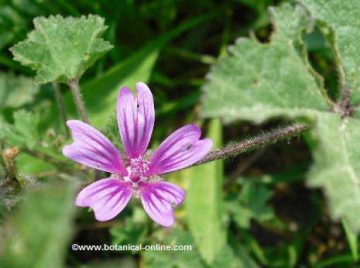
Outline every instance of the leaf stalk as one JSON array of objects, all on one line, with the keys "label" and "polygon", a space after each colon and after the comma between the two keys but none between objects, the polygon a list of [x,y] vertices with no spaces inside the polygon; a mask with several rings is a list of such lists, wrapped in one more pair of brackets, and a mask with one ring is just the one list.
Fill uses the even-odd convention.
[{"label": "leaf stalk", "polygon": [[75,105],[80,116],[82,120],[86,123],[90,123],[88,115],[86,111],[85,105],[80,91],[79,80],[77,79],[71,79],[68,83],[69,87],[70,87]]}]

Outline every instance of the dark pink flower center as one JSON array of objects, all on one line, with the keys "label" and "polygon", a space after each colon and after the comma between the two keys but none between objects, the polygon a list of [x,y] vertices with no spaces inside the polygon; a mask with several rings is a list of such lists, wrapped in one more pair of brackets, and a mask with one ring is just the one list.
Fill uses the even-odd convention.
[{"label": "dark pink flower center", "polygon": [[142,157],[137,157],[139,158],[134,158],[130,159],[130,163],[128,167],[129,177],[130,180],[135,183],[139,182],[142,179],[144,179],[146,173],[149,169],[149,166],[150,162]]}]

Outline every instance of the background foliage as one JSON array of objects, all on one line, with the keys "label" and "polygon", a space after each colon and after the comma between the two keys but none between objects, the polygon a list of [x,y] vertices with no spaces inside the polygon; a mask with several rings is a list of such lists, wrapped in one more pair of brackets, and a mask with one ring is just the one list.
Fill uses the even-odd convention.
[{"label": "background foliage", "polygon": [[[0,267],[10,268],[25,267],[109,267],[215,267],[357,267],[358,257],[357,233],[360,229],[360,151],[358,146],[360,127],[358,107],[360,98],[359,10],[357,0],[310,0],[288,1],[263,0],[191,1],[186,0],[118,1],[76,1],[0,0],[0,146],[2,157],[0,168]],[[187,190],[186,203],[176,210],[176,225],[170,229],[162,228],[150,221],[136,200],[115,219],[104,223],[96,222],[91,212],[74,207],[75,193],[84,185],[94,180],[94,172],[70,161],[61,154],[61,148],[70,141],[69,134],[63,123],[64,118],[78,118],[68,85],[71,80],[80,80],[80,87],[91,122],[120,147],[115,117],[115,105],[119,87],[126,85],[133,88],[137,81],[147,82],[154,93],[156,110],[156,126],[151,145],[154,149],[163,138],[178,127],[190,122],[201,124],[205,136],[212,138],[216,148],[295,121],[309,124],[310,130],[297,138],[227,160],[215,162],[167,175],[166,179],[177,183]],[[192,244],[194,249],[189,252],[140,252],[72,251],[73,244]],[[59,101],[64,103],[65,110],[59,111]]]}]

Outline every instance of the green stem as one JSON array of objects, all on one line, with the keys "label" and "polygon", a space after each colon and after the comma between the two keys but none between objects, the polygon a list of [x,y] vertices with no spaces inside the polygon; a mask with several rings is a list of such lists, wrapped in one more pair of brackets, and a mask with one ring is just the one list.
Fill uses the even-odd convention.
[{"label": "green stem", "polygon": [[88,115],[86,111],[85,105],[81,94],[79,84],[79,80],[77,79],[71,79],[68,84],[71,90],[74,102],[78,112],[80,116],[85,123],[90,123]]}]

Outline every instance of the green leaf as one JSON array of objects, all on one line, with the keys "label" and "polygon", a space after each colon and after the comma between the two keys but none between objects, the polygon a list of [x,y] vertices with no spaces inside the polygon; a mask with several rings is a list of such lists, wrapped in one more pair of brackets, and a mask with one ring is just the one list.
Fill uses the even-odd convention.
[{"label": "green leaf", "polygon": [[360,15],[359,2],[356,0],[349,0],[345,1],[337,0],[300,0],[310,11],[313,16],[318,20],[324,23],[332,30],[333,38],[333,47],[335,48],[338,71],[341,87],[346,87],[350,90],[352,102],[357,104],[360,100],[360,49],[359,41],[360,39],[360,33],[359,29],[360,25]]},{"label": "green leaf", "polygon": [[359,260],[358,243],[358,236],[349,226],[349,225],[346,220],[343,220],[342,222],[343,226],[347,239],[351,252],[354,262],[356,262]]},{"label": "green leaf", "polygon": [[[40,173],[44,173],[55,169],[54,163],[49,160],[62,161],[66,160],[66,159],[61,152],[60,143],[61,136],[56,136],[56,134],[42,133],[38,130],[39,126],[40,112],[30,112],[23,110],[19,110],[13,113],[14,123],[12,124],[0,120],[0,142],[3,142],[7,146],[13,146],[19,149],[20,153],[16,158],[16,164],[19,175],[25,175],[36,176]],[[63,167],[58,165],[58,169],[62,171]],[[43,157],[36,156],[37,153],[43,156]]]},{"label": "green leaf", "polygon": [[[147,82],[150,76],[159,52],[159,48],[152,45],[151,47],[147,46],[142,49],[129,58],[116,65],[101,76],[81,85],[81,90],[90,119],[92,125],[98,128],[104,127],[116,113],[116,101],[118,93],[118,89],[122,86],[127,86],[133,88],[138,81],[142,81]],[[77,113],[70,90],[64,95],[69,118],[76,118]],[[53,123],[53,118],[56,117],[57,111],[55,106],[44,119],[43,117],[42,127],[47,126]],[[98,98],[100,94],[102,98]]]},{"label": "green leaf", "polygon": [[[147,232],[147,227],[144,222],[142,222],[133,217],[125,220],[124,225],[116,226],[110,229],[110,233],[112,237],[112,240],[114,244],[136,244],[143,243],[145,236]],[[135,208],[134,211],[138,211]]]},{"label": "green leaf", "polygon": [[235,250],[232,249],[229,245],[225,245],[220,251],[217,256],[213,263],[210,267],[213,268],[225,268],[223,267],[230,268],[256,268],[258,267],[254,261],[251,258],[243,247],[239,246],[239,249],[236,250],[237,255],[235,254]]},{"label": "green leaf", "polygon": [[56,268],[62,268],[64,263],[64,255],[67,251],[67,244],[71,236],[72,218],[74,214],[75,208],[74,204],[75,188],[73,184],[68,183],[49,186],[39,189],[30,191],[26,194],[20,206],[13,216],[9,218],[2,230],[2,241],[3,253],[0,257],[0,267],[25,268],[45,268],[49,267]]},{"label": "green leaf", "polygon": [[269,210],[269,207],[267,206],[267,202],[270,198],[272,194],[272,192],[263,185],[252,181],[247,181],[244,185],[242,191],[240,195],[240,202],[249,206],[249,207],[254,213],[255,214],[259,216],[268,214]]},{"label": "green leaf", "polygon": [[[141,81],[146,82],[149,80],[157,59],[160,52],[167,43],[178,36],[185,31],[197,25],[205,22],[214,17],[214,14],[206,14],[202,16],[193,18],[187,21],[163,35],[151,41],[132,55],[114,66],[108,70],[102,75],[91,80],[81,85],[81,90],[92,125],[99,128],[103,127],[116,113],[116,100],[119,92],[119,88],[123,86],[127,86],[131,88],[135,87],[136,82]],[[70,91],[65,95],[67,111],[70,115],[69,117],[75,117],[77,114]],[[53,108],[43,123],[48,125],[52,122],[57,111]]]},{"label": "green leaf", "polygon": [[246,229],[249,229],[250,227],[251,220],[254,216],[254,215],[250,209],[245,206],[241,205],[237,203],[231,203],[227,206],[230,213],[234,218],[234,220],[238,227]]},{"label": "green leaf", "polygon": [[206,117],[220,117],[228,122],[238,119],[247,119],[258,123],[272,117],[280,116],[301,116],[305,115],[312,116],[319,110],[325,111],[327,107],[327,101],[324,97],[316,79],[309,71],[309,67],[296,47],[300,34],[308,27],[304,10],[299,7],[294,8],[288,4],[278,9],[272,10],[272,14],[276,30],[272,37],[271,43],[264,44],[252,39],[238,39],[236,43],[230,50],[232,56],[225,58],[215,65],[208,76],[209,81],[204,87],[205,94],[203,100],[202,115]]},{"label": "green leaf", "polygon": [[234,200],[229,201],[227,205],[236,222],[239,227],[246,228],[250,228],[250,220],[253,219],[260,221],[265,221],[270,219],[274,216],[272,208],[267,204],[272,194],[272,192],[264,185],[253,181],[248,178],[244,183],[243,187],[238,197]]},{"label": "green leaf", "polygon": [[38,17],[34,19],[34,24],[35,30],[29,33],[25,41],[20,42],[11,48],[15,60],[25,65],[30,67],[37,72],[35,79],[37,83],[46,83],[54,81],[61,82],[66,82],[72,79],[79,79],[86,69],[93,65],[95,61],[113,47],[109,42],[103,40],[101,36],[106,29],[103,18],[94,15],[82,16],[78,18],[70,17],[63,18],[61,15],[47,17]]},{"label": "green leaf", "polygon": [[349,118],[341,120],[340,116],[331,113],[321,115],[317,121],[316,130],[316,135],[318,135],[318,142],[317,147],[314,153],[315,163],[312,168],[310,174],[309,185],[323,188],[330,201],[330,205],[333,216],[337,218],[344,218],[348,221],[350,228],[360,231],[360,219],[358,216],[360,212],[360,147],[355,145],[360,139],[360,120]]},{"label": "green leaf", "polygon": [[0,139],[4,140],[9,144],[13,146],[33,148],[37,145],[38,137],[37,124],[39,120],[39,115],[28,112],[24,110],[19,110],[14,113],[14,124],[12,125],[5,123],[1,123]]},{"label": "green leaf", "polygon": [[[317,144],[313,149],[314,157],[314,163],[308,179],[309,186],[324,188],[334,219],[345,218],[352,230],[360,231],[360,221],[357,216],[360,212],[360,151],[356,145],[360,139],[360,120],[356,119],[358,115],[343,118],[344,111],[341,106],[330,101],[323,86],[322,79],[311,67],[308,61],[301,36],[303,32],[313,25],[314,17],[309,16],[303,5],[295,5],[285,4],[276,9],[272,9],[272,15],[275,31],[272,35],[269,43],[264,44],[252,39],[240,39],[231,50],[232,54],[219,62],[212,70],[209,75],[209,81],[204,88],[204,93],[202,115],[206,117],[220,117],[228,122],[241,119],[258,123],[271,118],[299,118],[304,119],[312,125],[312,134]],[[339,75],[344,75],[344,80],[349,89],[351,100],[358,104],[359,79],[354,74],[359,73],[360,57],[356,54],[360,49],[357,39],[358,33],[354,34],[359,16],[348,16],[358,12],[358,5],[353,1],[347,1],[344,5],[338,0],[323,1],[319,0],[314,1],[306,0],[313,15],[330,26],[334,31],[335,39],[335,45],[340,56],[336,63],[339,70],[346,70]],[[340,80],[340,91],[344,90],[343,85]]]},{"label": "green leaf", "polygon": [[[216,256],[223,246],[225,242],[226,232],[222,217],[222,191],[223,169],[223,164],[221,160],[196,167],[190,169],[187,174],[190,179],[187,193],[186,206],[188,222],[189,227],[194,238],[200,253],[207,263],[212,263]],[[213,140],[215,148],[220,147],[222,142],[222,132],[220,120],[211,120],[207,136]]]},{"label": "green leaf", "polygon": [[33,101],[35,95],[39,92],[39,87],[33,81],[33,79],[28,78],[24,76],[16,76],[10,73],[0,73],[0,110],[3,110],[5,108],[17,108],[25,104]]}]

